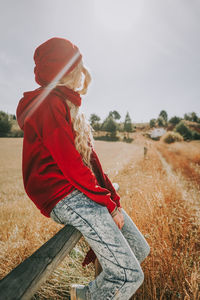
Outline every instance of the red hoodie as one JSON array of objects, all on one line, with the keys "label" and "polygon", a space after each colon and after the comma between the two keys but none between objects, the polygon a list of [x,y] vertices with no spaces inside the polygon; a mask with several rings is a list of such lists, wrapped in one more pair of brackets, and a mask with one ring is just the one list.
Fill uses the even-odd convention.
[{"label": "red hoodie", "polygon": [[[121,207],[120,202],[120,198],[109,179],[103,171],[97,155],[94,149],[92,150],[91,163],[93,167],[93,173],[83,162],[81,156],[75,147],[74,141],[75,133],[73,130],[69,108],[65,100],[66,96],[62,88],[62,93],[58,92],[54,89],[40,104],[35,111],[31,108],[37,100],[44,88],[39,88],[33,91],[24,93],[24,97],[20,101],[17,108],[17,118],[19,125],[24,132],[23,149],[23,158],[22,163],[24,187],[29,197],[46,217],[50,217],[50,213],[53,208],[58,202],[75,189],[80,190],[92,200],[107,207],[110,214],[116,206]],[[32,112],[27,118],[27,113],[32,111]]]}]

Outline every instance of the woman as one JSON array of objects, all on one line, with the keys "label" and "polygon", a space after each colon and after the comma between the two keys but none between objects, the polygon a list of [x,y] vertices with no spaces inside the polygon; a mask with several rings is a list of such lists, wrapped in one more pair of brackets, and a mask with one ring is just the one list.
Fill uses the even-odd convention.
[{"label": "woman", "polygon": [[129,299],[136,291],[143,282],[143,274],[140,264],[149,253],[149,246],[143,236],[122,207],[120,202],[120,198],[109,179],[103,171],[99,160],[94,148],[91,130],[83,115],[78,112],[81,104],[81,95],[85,94],[91,79],[89,72],[83,65],[82,56],[78,48],[69,41],[61,38],[53,38],[40,45],[35,51],[34,57],[35,65],[34,71],[36,82],[41,86],[33,91],[24,93],[24,97],[20,100],[17,110],[17,119],[20,126],[24,131],[23,152],[23,177],[25,190],[30,198],[40,210],[42,214],[61,224],[70,224],[77,228],[91,247],[92,258],[86,257],[87,263],[97,257],[102,267],[102,272],[86,286],[80,285],[71,285],[71,299],[82,300]]}]

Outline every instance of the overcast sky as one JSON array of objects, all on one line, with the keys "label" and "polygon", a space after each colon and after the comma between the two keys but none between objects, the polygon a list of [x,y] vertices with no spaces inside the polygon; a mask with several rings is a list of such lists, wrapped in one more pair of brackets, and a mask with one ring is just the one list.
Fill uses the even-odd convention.
[{"label": "overcast sky", "polygon": [[134,122],[148,121],[152,118],[156,118],[161,110],[166,110],[170,118],[175,115],[182,116],[186,113],[194,111],[200,116],[200,0],[59,0],[55,1],[51,0],[3,0],[1,4],[0,28],[1,32],[0,63],[0,109],[10,113],[15,113],[18,101],[23,96],[23,92],[39,88],[35,82],[33,73],[34,65],[33,56],[35,48],[48,39],[55,36],[67,38],[79,47],[85,64],[90,70],[92,77],[92,82],[87,95],[83,97],[82,108],[88,118],[91,113],[96,113],[103,120],[111,110],[117,110],[121,115],[123,121],[128,110]]}]

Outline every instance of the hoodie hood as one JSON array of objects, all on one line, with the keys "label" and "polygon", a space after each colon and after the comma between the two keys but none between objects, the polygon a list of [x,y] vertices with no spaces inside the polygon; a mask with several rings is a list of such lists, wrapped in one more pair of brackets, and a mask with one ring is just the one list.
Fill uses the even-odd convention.
[{"label": "hoodie hood", "polygon": [[81,105],[81,97],[79,93],[65,86],[56,86],[55,88],[51,90],[51,89],[41,87],[33,91],[26,92],[23,94],[24,96],[19,102],[16,113],[18,123],[21,129],[23,130],[24,125],[25,121],[32,113],[36,111],[36,110],[47,96],[52,93],[62,99],[65,100],[67,99],[73,103],[74,105],[79,106]]},{"label": "hoodie hood", "polygon": [[35,104],[36,101],[38,96],[40,95],[43,89],[41,87],[33,91],[29,91],[24,93],[23,96],[19,102],[16,112],[17,121],[21,129],[23,130],[24,124],[26,118],[29,114],[31,110]]}]

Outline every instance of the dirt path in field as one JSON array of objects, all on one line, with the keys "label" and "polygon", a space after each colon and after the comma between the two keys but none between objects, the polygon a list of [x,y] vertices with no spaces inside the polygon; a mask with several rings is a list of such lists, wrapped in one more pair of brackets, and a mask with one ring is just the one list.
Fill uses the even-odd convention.
[{"label": "dirt path in field", "polygon": [[150,148],[157,152],[159,160],[161,161],[164,170],[166,171],[168,178],[172,179],[172,181],[176,183],[177,188],[181,191],[182,197],[185,201],[189,202],[194,209],[194,215],[196,215],[198,224],[200,224],[199,211],[199,201],[198,192],[196,188],[192,183],[184,178],[182,174],[174,172],[171,166],[165,159],[161,153],[157,150],[154,142],[150,140],[145,139],[141,134],[135,135],[134,143],[130,144],[119,142],[111,143],[100,141],[95,141],[95,148],[97,153],[99,157],[104,170],[109,176],[111,180],[127,166],[136,164],[139,160],[140,161],[144,159],[144,147],[147,147],[147,160],[148,158],[148,152]]},{"label": "dirt path in field", "polygon": [[163,168],[166,172],[168,176],[168,178],[171,178],[181,192],[182,196],[182,199],[190,203],[194,210],[194,214],[195,214],[197,218],[196,219],[198,224],[200,225],[200,220],[199,215],[200,217],[199,197],[198,198],[199,193],[197,191],[195,186],[190,182],[184,178],[181,174],[182,173],[175,173],[170,165],[162,155],[159,151],[157,151],[159,158],[163,166]]},{"label": "dirt path in field", "polygon": [[135,143],[129,144],[122,142],[113,142],[95,141],[95,149],[98,155],[104,170],[108,175],[112,177],[118,174],[118,172],[124,168],[130,161],[133,163],[143,158],[144,154],[144,144],[142,143]]}]

